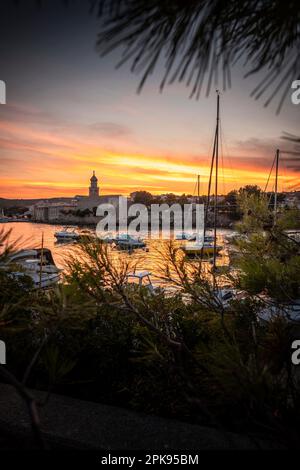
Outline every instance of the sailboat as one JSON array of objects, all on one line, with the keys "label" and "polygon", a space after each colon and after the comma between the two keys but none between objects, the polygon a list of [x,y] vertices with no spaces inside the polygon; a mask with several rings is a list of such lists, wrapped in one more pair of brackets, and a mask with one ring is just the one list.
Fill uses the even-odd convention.
[{"label": "sailboat", "polygon": [[[176,235],[176,240],[184,240],[192,242],[193,241],[197,241],[197,236],[198,234],[194,232],[192,233],[185,232],[181,232]],[[200,176],[198,173],[197,178],[197,184],[196,182],[197,188],[197,202],[199,205],[200,201]],[[204,237],[204,242],[210,243],[209,242],[214,242],[214,236],[205,234]]]},{"label": "sailboat", "polygon": [[50,250],[43,247],[39,249],[23,249],[11,254],[5,262],[1,264],[0,268],[8,273],[12,278],[21,280],[25,277],[31,278],[32,282],[32,286],[34,289],[43,288],[47,288],[55,285],[60,281],[61,270],[55,264],[52,254]]},{"label": "sailboat", "polygon": [[[182,248],[187,256],[198,256],[200,257],[213,255],[213,266],[215,269],[217,254],[224,248],[220,245],[217,245],[217,222],[218,178],[219,148],[219,137],[220,107],[220,94],[217,89],[217,110],[216,127],[214,141],[213,151],[208,189],[208,194],[205,215],[203,234],[198,233],[195,242],[189,242]],[[213,172],[214,163],[215,161],[215,184],[214,207],[214,231],[213,236],[207,237],[206,234],[206,229],[211,187],[212,176]],[[199,183],[198,185],[198,193],[199,191]]]},{"label": "sailboat", "polygon": [[[180,240],[195,241],[197,238],[197,234],[195,233],[181,232],[176,235],[176,240]],[[199,204],[200,196],[200,175],[197,175],[197,201]]]},{"label": "sailboat", "polygon": [[[265,302],[265,305],[257,314],[259,320],[263,323],[268,323],[274,318],[284,318],[288,323],[299,324],[300,320],[300,298],[278,303],[266,294],[262,294],[258,297]],[[278,212],[278,188],[279,170],[280,154],[284,152],[277,149],[275,155],[267,181],[264,192],[266,193],[270,178],[275,164],[275,182],[273,195],[274,195],[273,221],[272,223],[274,228],[277,224]],[[288,238],[293,239],[288,232],[286,234]]]},{"label": "sailboat", "polygon": [[266,191],[268,184],[274,165],[275,163],[275,178],[274,197],[274,206],[273,225],[275,226],[277,221],[278,201],[278,186],[279,166],[280,150],[278,149],[277,148],[271,169],[266,186],[265,191]]}]

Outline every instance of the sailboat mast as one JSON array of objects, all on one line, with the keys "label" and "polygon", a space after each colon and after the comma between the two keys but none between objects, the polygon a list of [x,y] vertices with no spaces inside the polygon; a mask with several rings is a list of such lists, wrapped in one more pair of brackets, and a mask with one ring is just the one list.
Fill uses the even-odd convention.
[{"label": "sailboat mast", "polygon": [[204,234],[205,236],[207,222],[208,218],[208,214],[210,203],[210,199],[211,187],[212,179],[214,164],[215,155],[216,147],[216,135],[215,133],[214,139],[213,150],[211,162],[209,180],[208,185],[207,200],[205,210],[204,229]]},{"label": "sailboat mast", "polygon": [[278,148],[276,151],[276,161],[275,178],[275,182],[274,201],[274,225],[276,224],[277,216],[277,209],[278,201],[277,203],[278,197],[278,179],[279,161],[279,156],[280,152]]},{"label": "sailboat mast", "polygon": [[219,123],[220,97],[218,89],[217,91],[217,118],[216,122],[215,145],[215,185],[214,208],[214,239],[213,262],[213,268],[217,267],[216,266],[217,246],[217,213],[218,191],[218,179],[219,149]]},{"label": "sailboat mast", "polygon": [[198,173],[197,178],[197,202],[199,205],[200,201],[200,176]]},{"label": "sailboat mast", "polygon": [[39,280],[39,287],[41,290],[42,284],[42,271],[43,267],[44,249],[44,232],[42,232],[41,250],[40,255],[40,263]]}]

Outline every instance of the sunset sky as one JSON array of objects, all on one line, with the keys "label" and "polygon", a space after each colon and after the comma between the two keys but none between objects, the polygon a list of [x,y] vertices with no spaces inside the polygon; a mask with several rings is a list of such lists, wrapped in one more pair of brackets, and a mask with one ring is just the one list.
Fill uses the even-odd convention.
[{"label": "sunset sky", "polygon": [[[77,6],[63,7],[59,1],[46,1],[43,8],[28,7],[32,1],[21,2],[20,7],[10,6],[11,2],[4,0],[0,8],[0,78],[7,84],[7,105],[0,105],[0,197],[15,198],[41,198],[86,194],[91,174],[94,169],[99,179],[101,194],[126,194],[141,189],[156,193],[193,193],[197,173],[201,175],[201,192],[206,192],[215,123],[216,97],[214,91],[207,99],[204,92],[198,101],[188,99],[189,93],[184,84],[173,84],[160,95],[159,88],[162,66],[151,76],[141,94],[136,94],[139,77],[131,74],[128,66],[115,70],[115,65],[120,54],[116,52],[104,58],[98,57],[95,47],[99,21],[88,13],[86,2],[78,1]],[[293,148],[280,139],[283,131],[299,134],[300,106],[293,105],[288,97],[280,115],[275,114],[276,102],[264,109],[263,101],[256,101],[249,96],[259,77],[244,80],[242,68],[238,65],[232,72],[232,89],[221,94],[222,146],[220,160],[220,194],[247,184],[257,184],[264,188],[276,148]],[[300,174],[281,161],[279,190],[287,190],[297,185]]]}]

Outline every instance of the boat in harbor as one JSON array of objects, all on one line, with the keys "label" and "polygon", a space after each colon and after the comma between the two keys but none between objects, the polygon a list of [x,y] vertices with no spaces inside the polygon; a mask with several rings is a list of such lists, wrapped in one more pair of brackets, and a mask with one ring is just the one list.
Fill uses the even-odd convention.
[{"label": "boat in harbor", "polygon": [[31,278],[34,289],[51,287],[57,284],[60,280],[61,270],[55,264],[51,251],[45,247],[40,249],[26,249],[20,250],[8,256],[7,260],[0,265],[0,269],[5,270],[13,278],[18,280],[27,277]]},{"label": "boat in harbor", "polygon": [[182,247],[183,250],[187,256],[209,256],[213,255],[215,250],[218,253],[224,248],[220,245],[213,245],[215,244],[210,242],[204,241],[205,242],[199,241],[195,241],[197,242],[191,242]]},{"label": "boat in harbor", "polygon": [[140,248],[145,248],[146,246],[145,242],[139,238],[136,238],[130,235],[125,233],[126,234],[122,234],[118,235],[114,238],[114,242],[119,248],[124,249],[128,249],[130,250]]},{"label": "boat in harbor", "polygon": [[[181,233],[176,235],[176,240],[192,241],[196,241],[197,239],[197,233],[188,234],[188,233],[183,232]],[[212,235],[205,235],[204,238],[204,242],[208,243],[212,243],[214,240],[214,236]]]},{"label": "boat in harbor", "polygon": [[75,227],[71,227],[67,226],[61,230],[54,233],[54,235],[57,240],[58,241],[77,240],[82,236],[77,232],[77,231]]},{"label": "boat in harbor", "polygon": [[116,238],[111,232],[106,232],[108,233],[97,233],[96,238],[101,242],[110,244],[114,243]]},{"label": "boat in harbor", "polygon": [[271,321],[275,318],[280,318],[284,319],[288,322],[293,323],[300,325],[300,299],[295,300],[288,303],[278,304],[271,299],[263,296],[261,298],[267,305],[261,309],[258,313],[258,318],[262,323],[266,323]]},{"label": "boat in harbor", "polygon": [[[217,244],[217,236],[218,194],[218,181],[219,159],[220,117],[220,94],[218,90],[216,90],[217,96],[217,108],[216,125],[214,139],[212,159],[211,160],[210,173],[208,187],[207,201],[205,209],[204,224],[203,231],[196,234],[196,242],[188,241],[182,248],[187,256],[196,257],[213,256],[213,265],[212,269],[216,271],[216,262],[218,254],[224,248]],[[211,189],[213,173],[215,167],[215,190],[213,200],[214,198],[214,212],[213,235],[207,235],[206,231],[211,193]],[[200,185],[200,175],[198,175],[198,180],[197,185],[198,191],[198,201],[199,203],[200,191],[199,189]]]},{"label": "boat in harbor", "polygon": [[147,271],[142,271],[138,272],[139,271],[136,272],[127,274],[126,279],[127,286],[128,285],[136,285],[140,288],[145,288],[149,290],[150,292],[154,293],[157,288],[153,284],[151,280],[151,272]]}]

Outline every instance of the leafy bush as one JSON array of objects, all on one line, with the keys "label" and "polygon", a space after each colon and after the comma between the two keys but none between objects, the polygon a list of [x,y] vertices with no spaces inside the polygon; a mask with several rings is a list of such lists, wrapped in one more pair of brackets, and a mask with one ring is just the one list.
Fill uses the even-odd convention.
[{"label": "leafy bush", "polygon": [[[169,287],[151,292],[146,288],[128,284],[125,277],[136,267],[130,257],[122,258],[116,263],[111,255],[110,247],[99,241],[83,240],[78,246],[77,251],[69,261],[68,272],[62,284],[51,291],[30,291],[22,286],[16,286],[2,274],[0,298],[1,302],[0,335],[9,343],[9,366],[12,372],[30,386],[97,401],[122,405],[144,411],[235,430],[268,432],[281,439],[298,439],[297,428],[299,424],[299,383],[290,362],[290,344],[295,332],[294,325],[281,318],[276,317],[264,323],[259,320],[258,313],[264,307],[266,298],[275,303],[296,299],[299,294],[299,245],[286,234],[286,213],[278,214],[277,224],[273,223],[272,215],[263,196],[249,194],[241,196],[241,208],[245,214],[239,228],[244,235],[237,242],[238,251],[234,260],[235,270],[233,274],[208,272],[206,263],[188,261],[176,244],[167,241],[157,256],[157,269],[161,279]],[[244,290],[243,298],[224,305],[217,294],[225,283]],[[11,295],[6,294],[5,286],[11,286]]]}]

